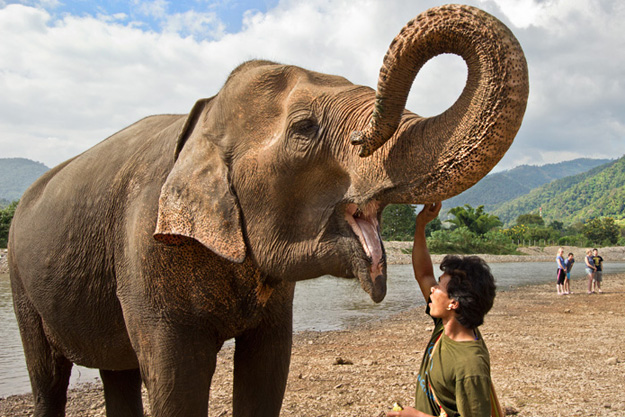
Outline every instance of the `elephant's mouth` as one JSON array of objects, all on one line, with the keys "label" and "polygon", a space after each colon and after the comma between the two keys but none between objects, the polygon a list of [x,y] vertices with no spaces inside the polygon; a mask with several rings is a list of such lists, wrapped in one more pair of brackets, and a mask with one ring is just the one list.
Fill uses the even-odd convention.
[{"label": "elephant's mouth", "polygon": [[362,287],[370,296],[374,302],[379,302],[383,300],[386,293],[385,254],[379,231],[378,212],[380,206],[378,201],[373,201],[362,207],[354,203],[348,204],[345,210],[345,219],[358,239],[367,258],[368,267],[366,271],[362,271],[359,267],[358,276]]}]

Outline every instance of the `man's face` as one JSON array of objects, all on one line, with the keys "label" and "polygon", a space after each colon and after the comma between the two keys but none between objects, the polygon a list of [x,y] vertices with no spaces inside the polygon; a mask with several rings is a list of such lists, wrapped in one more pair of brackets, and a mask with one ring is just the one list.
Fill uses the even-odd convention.
[{"label": "man's face", "polygon": [[598,255],[598,250],[593,250],[593,255],[596,256]]},{"label": "man's face", "polygon": [[430,302],[429,304],[431,316],[437,318],[444,318],[453,314],[453,309],[447,310],[453,302],[454,304],[454,300],[450,299],[447,290],[447,286],[450,280],[450,276],[447,274],[443,274],[439,279],[438,285],[431,287]]}]

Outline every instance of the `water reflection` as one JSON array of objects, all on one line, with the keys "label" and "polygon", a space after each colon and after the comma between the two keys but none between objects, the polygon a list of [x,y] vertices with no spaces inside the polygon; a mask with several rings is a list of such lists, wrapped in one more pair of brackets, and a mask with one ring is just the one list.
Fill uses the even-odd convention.
[{"label": "water reflection", "polygon": [[[20,394],[31,391],[30,385],[19,332],[13,309],[9,278],[9,274],[0,274],[0,396],[5,396],[15,394]],[[72,374],[70,382],[71,386],[84,382],[90,382],[99,376],[99,371],[82,367],[74,366],[72,370]]]}]

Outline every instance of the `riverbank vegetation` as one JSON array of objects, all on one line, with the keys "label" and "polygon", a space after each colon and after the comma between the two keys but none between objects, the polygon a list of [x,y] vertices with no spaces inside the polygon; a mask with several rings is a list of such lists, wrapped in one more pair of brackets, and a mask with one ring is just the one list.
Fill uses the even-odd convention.
[{"label": "riverbank vegetation", "polygon": [[10,224],[15,212],[18,202],[17,200],[9,204],[5,207],[0,206],[0,248],[7,248],[8,235]]},{"label": "riverbank vegetation", "polygon": [[[505,229],[497,216],[487,213],[482,205],[476,208],[468,205],[452,208],[448,213],[454,217],[445,223],[438,220],[430,224],[426,234],[430,252],[434,254],[445,254],[449,253],[464,254],[476,253],[501,255],[518,254],[517,248],[523,246],[576,246],[580,247],[625,246],[625,231],[623,221],[619,222],[611,217],[598,217],[567,225],[560,221],[552,221],[547,225],[539,212],[522,214],[517,217],[515,225]],[[416,215],[414,206],[389,205],[382,214],[382,236],[384,240],[412,240]]]},{"label": "riverbank vegetation", "polygon": [[[486,212],[483,205],[474,208],[467,204],[461,207],[452,208],[448,213],[453,217],[444,223],[438,218],[428,224],[426,231],[430,252],[434,254],[444,254],[448,253],[467,254],[475,253],[501,255],[510,254],[518,254],[517,250],[518,246],[576,246],[580,247],[591,246],[625,246],[625,220],[618,221],[611,217],[597,217],[567,225],[560,221],[553,221],[546,225],[540,213],[526,213],[518,216],[515,225],[504,229],[499,217]],[[381,236],[386,241],[412,241],[414,234],[416,214],[414,205],[389,205],[382,214]],[[6,248],[9,228],[18,203],[17,199],[5,207],[0,207],[0,248]]]}]

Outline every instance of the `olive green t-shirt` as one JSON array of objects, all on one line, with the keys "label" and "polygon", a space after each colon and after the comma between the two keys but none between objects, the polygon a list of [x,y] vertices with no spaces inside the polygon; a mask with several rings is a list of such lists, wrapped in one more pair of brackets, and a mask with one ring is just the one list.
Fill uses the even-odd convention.
[{"label": "olive green t-shirt", "polygon": [[[417,381],[415,408],[425,413],[437,416],[442,412],[434,399],[434,395],[449,417],[461,416],[466,417],[490,417],[491,410],[490,403],[490,360],[488,350],[479,331],[477,331],[477,340],[471,341],[456,342],[445,335],[441,319],[435,319],[435,326],[432,337],[424,354]],[[440,344],[435,345],[440,335]]]}]

